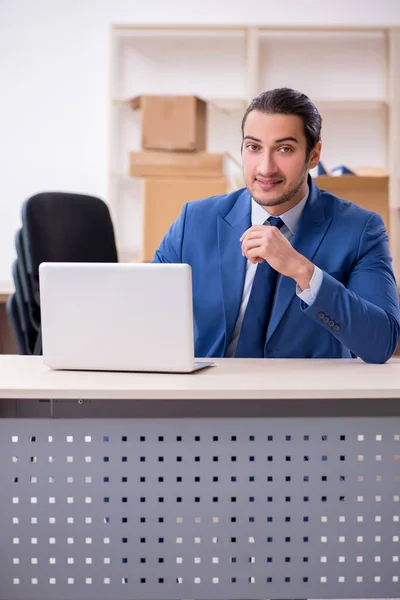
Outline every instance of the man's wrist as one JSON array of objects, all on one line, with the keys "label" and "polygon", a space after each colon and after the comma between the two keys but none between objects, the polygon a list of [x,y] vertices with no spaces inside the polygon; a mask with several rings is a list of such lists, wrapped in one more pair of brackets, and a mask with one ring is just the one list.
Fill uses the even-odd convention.
[{"label": "man's wrist", "polygon": [[312,277],[314,273],[314,265],[309,261],[306,258],[304,263],[300,265],[294,277],[295,280],[300,289],[303,291],[310,288],[310,284]]}]

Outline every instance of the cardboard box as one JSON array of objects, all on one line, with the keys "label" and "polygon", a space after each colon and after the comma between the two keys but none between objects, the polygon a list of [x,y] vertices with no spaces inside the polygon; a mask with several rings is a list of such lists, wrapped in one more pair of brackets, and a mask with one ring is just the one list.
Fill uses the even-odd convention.
[{"label": "cardboard box", "polygon": [[171,225],[178,217],[185,202],[225,193],[227,186],[225,178],[196,178],[191,179],[187,178],[179,179],[146,178],[142,182],[143,233],[142,242],[142,253],[141,260],[145,262],[151,261],[156,250]]},{"label": "cardboard box", "polygon": [[346,175],[338,177],[324,176],[316,177],[314,181],[320,189],[330,192],[340,197],[381,215],[385,224],[386,228],[389,234],[389,180],[388,176],[359,176]]},{"label": "cardboard box", "polygon": [[223,177],[223,154],[199,152],[188,153],[180,152],[167,152],[145,151],[143,152],[130,152],[130,175],[134,177],[203,177]]},{"label": "cardboard box", "polygon": [[152,149],[186,151],[206,151],[206,121],[207,109],[206,102],[194,96],[167,96],[143,95],[133,98],[130,102],[132,109],[142,109],[142,149]]}]

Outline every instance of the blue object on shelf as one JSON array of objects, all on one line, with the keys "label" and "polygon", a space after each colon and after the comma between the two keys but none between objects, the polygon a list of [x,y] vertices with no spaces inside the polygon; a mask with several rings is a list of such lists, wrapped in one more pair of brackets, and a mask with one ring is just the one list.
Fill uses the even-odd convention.
[{"label": "blue object on shelf", "polygon": [[333,176],[351,175],[355,176],[356,174],[350,169],[344,165],[339,165],[331,170],[330,175]]},{"label": "blue object on shelf", "polygon": [[328,175],[328,174],[322,162],[320,161],[319,161],[316,167],[316,176],[319,176]]}]

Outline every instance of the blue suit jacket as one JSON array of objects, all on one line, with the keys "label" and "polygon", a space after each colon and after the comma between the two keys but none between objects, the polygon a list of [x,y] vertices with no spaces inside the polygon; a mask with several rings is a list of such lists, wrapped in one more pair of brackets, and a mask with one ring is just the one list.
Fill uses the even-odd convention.
[{"label": "blue suit jacket", "polygon": [[[400,325],[398,293],[392,269],[385,227],[380,216],[319,189],[309,177],[310,193],[291,243],[295,249],[323,270],[323,280],[315,302],[309,307],[296,296],[296,283],[292,278],[282,276],[279,281],[265,344],[265,356],[277,358],[345,358],[357,356],[368,362],[384,363],[394,353],[399,339]],[[251,197],[246,188],[232,193],[187,203],[156,251],[153,262],[187,263],[192,266],[195,349],[195,357],[223,357],[231,340],[241,303],[245,274],[246,260],[241,253],[240,236],[251,224]]]}]

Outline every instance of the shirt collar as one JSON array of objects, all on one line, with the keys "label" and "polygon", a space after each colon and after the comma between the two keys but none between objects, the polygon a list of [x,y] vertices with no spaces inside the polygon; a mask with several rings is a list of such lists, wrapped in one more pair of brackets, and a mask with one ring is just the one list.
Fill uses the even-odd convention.
[{"label": "shirt collar", "polygon": [[[291,232],[294,235],[298,223],[302,212],[309,195],[309,188],[307,185],[307,190],[305,195],[300,202],[283,214],[279,215],[286,226]],[[252,198],[251,203],[251,225],[260,225],[264,223],[266,219],[270,217],[271,215],[268,210],[261,206]]]}]

